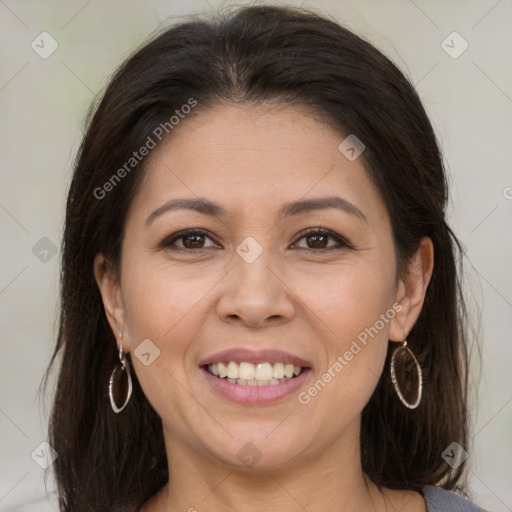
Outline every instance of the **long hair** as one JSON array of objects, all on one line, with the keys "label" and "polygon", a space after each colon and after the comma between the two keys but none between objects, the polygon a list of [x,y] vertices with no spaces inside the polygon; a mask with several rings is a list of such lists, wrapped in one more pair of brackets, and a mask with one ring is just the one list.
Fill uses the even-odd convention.
[{"label": "long hair", "polygon": [[[60,365],[49,427],[49,441],[59,456],[53,464],[62,512],[136,510],[169,480],[161,420],[146,398],[135,376],[131,402],[120,415],[113,414],[108,397],[108,378],[118,359],[116,340],[108,324],[93,273],[94,255],[103,251],[113,268],[118,270],[126,213],[145,173],[145,161],[139,163],[118,182],[111,178],[163,123],[172,138],[168,119],[192,98],[198,103],[189,115],[196,115],[219,103],[261,103],[269,100],[304,107],[343,134],[355,134],[367,147],[362,157],[369,174],[386,203],[392,227],[398,274],[403,277],[421,238],[428,235],[434,243],[435,263],[422,311],[407,340],[423,370],[424,396],[417,410],[406,409],[395,396],[388,372],[384,371],[372,397],[363,410],[360,443],[363,469],[377,485],[398,489],[420,490],[424,484],[437,484],[452,490],[464,490],[465,463],[453,469],[440,455],[454,441],[467,448],[467,348],[466,315],[456,254],[463,252],[445,217],[448,195],[447,182],[441,154],[431,123],[411,83],[385,55],[337,22],[315,12],[292,7],[248,6],[206,18],[195,16],[163,30],[131,55],[113,76],[99,102],[91,109],[86,130],[77,158],[67,200],[62,255],[59,327],[55,349],[45,376],[58,360]],[[107,197],[99,193],[111,179]]]}]

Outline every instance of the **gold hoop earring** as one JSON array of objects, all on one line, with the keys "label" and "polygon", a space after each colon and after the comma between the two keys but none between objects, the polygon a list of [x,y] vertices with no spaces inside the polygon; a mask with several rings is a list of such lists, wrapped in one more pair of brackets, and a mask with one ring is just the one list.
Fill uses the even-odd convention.
[{"label": "gold hoop earring", "polygon": [[[114,368],[110,377],[109,384],[109,394],[111,406],[115,414],[120,413],[127,405],[131,397],[132,391],[132,382],[129,363],[123,353],[122,342],[120,342],[119,361]],[[117,404],[119,398],[125,394],[125,398],[123,404],[119,407]],[[120,331],[119,336],[122,340],[122,334]]]},{"label": "gold hoop earring", "polygon": [[419,405],[422,395],[422,372],[421,367],[418,362],[412,351],[408,348],[406,339],[404,338],[402,345],[394,350],[391,360],[391,377],[394,388],[401,402],[409,409],[414,409]]}]

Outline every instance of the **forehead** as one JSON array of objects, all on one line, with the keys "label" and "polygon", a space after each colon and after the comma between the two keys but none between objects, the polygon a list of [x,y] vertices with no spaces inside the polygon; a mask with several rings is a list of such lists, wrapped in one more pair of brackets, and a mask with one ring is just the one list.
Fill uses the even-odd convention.
[{"label": "forehead", "polygon": [[285,203],[305,198],[309,199],[337,195],[355,204],[370,217],[380,218],[387,217],[385,206],[369,177],[362,157],[350,161],[337,148],[346,137],[319,119],[296,107],[273,108],[233,105],[219,105],[187,118],[149,154],[145,177],[132,205],[133,210],[146,210],[151,206],[156,207],[170,199],[184,197],[208,197],[225,206],[229,214],[239,218],[242,213],[261,211],[277,213]]}]

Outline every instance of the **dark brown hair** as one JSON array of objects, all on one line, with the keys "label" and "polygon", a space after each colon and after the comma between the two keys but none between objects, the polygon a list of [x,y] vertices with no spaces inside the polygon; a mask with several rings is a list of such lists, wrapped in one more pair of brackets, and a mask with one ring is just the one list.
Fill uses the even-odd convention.
[{"label": "dark brown hair", "polygon": [[77,157],[67,202],[62,257],[60,322],[55,350],[45,378],[60,355],[60,369],[49,429],[49,441],[59,455],[53,466],[59,491],[61,511],[135,511],[167,482],[168,472],[161,420],[147,400],[134,374],[134,390],[130,403],[120,415],[113,414],[108,397],[108,379],[118,359],[116,341],[108,323],[93,272],[93,257],[101,251],[118,270],[125,217],[145,170],[144,160],[99,200],[96,193],[163,122],[192,97],[198,102],[191,116],[223,102],[254,104],[270,101],[304,107],[343,134],[353,133],[367,146],[363,155],[369,174],[387,204],[393,232],[398,274],[402,277],[422,237],[427,236],[434,242],[435,264],[422,311],[407,340],[423,369],[424,393],[420,406],[413,411],[404,407],[394,393],[388,371],[384,371],[373,395],[363,411],[360,443],[363,469],[377,485],[398,489],[420,490],[424,484],[438,484],[448,489],[464,491],[465,464],[453,470],[440,455],[453,440],[467,448],[467,348],[466,315],[457,262],[462,248],[445,220],[448,193],[441,153],[429,119],[411,83],[387,57],[361,38],[329,18],[311,11],[290,7],[252,6],[208,18],[192,17],[157,34],[117,70],[98,104],[91,111],[86,132]]}]

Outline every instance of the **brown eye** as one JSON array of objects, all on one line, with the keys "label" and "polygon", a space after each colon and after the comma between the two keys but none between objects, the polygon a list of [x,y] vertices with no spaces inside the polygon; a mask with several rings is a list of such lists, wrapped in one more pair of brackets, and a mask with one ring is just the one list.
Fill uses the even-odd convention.
[{"label": "brown eye", "polygon": [[[333,250],[347,248],[351,248],[350,244],[349,244],[339,236],[327,230],[316,228],[311,228],[311,229],[301,232],[299,240],[306,240],[306,247],[295,244],[295,246],[301,249],[320,250]],[[335,241],[335,244],[328,245],[330,239]]]},{"label": "brown eye", "polygon": [[329,236],[327,235],[321,234],[317,234],[315,235],[309,235],[306,237],[304,237],[308,240],[308,244],[310,248],[326,248],[328,242]]},{"label": "brown eye", "polygon": [[204,243],[204,235],[200,234],[195,234],[191,235],[187,235],[180,238],[183,242],[184,247],[189,248],[201,248]]},{"label": "brown eye", "polygon": [[188,230],[179,232],[172,235],[163,241],[160,246],[161,248],[181,250],[191,250],[206,249],[217,246],[215,244],[207,246],[205,244],[207,240],[212,240],[205,231],[196,229],[194,230]]}]

